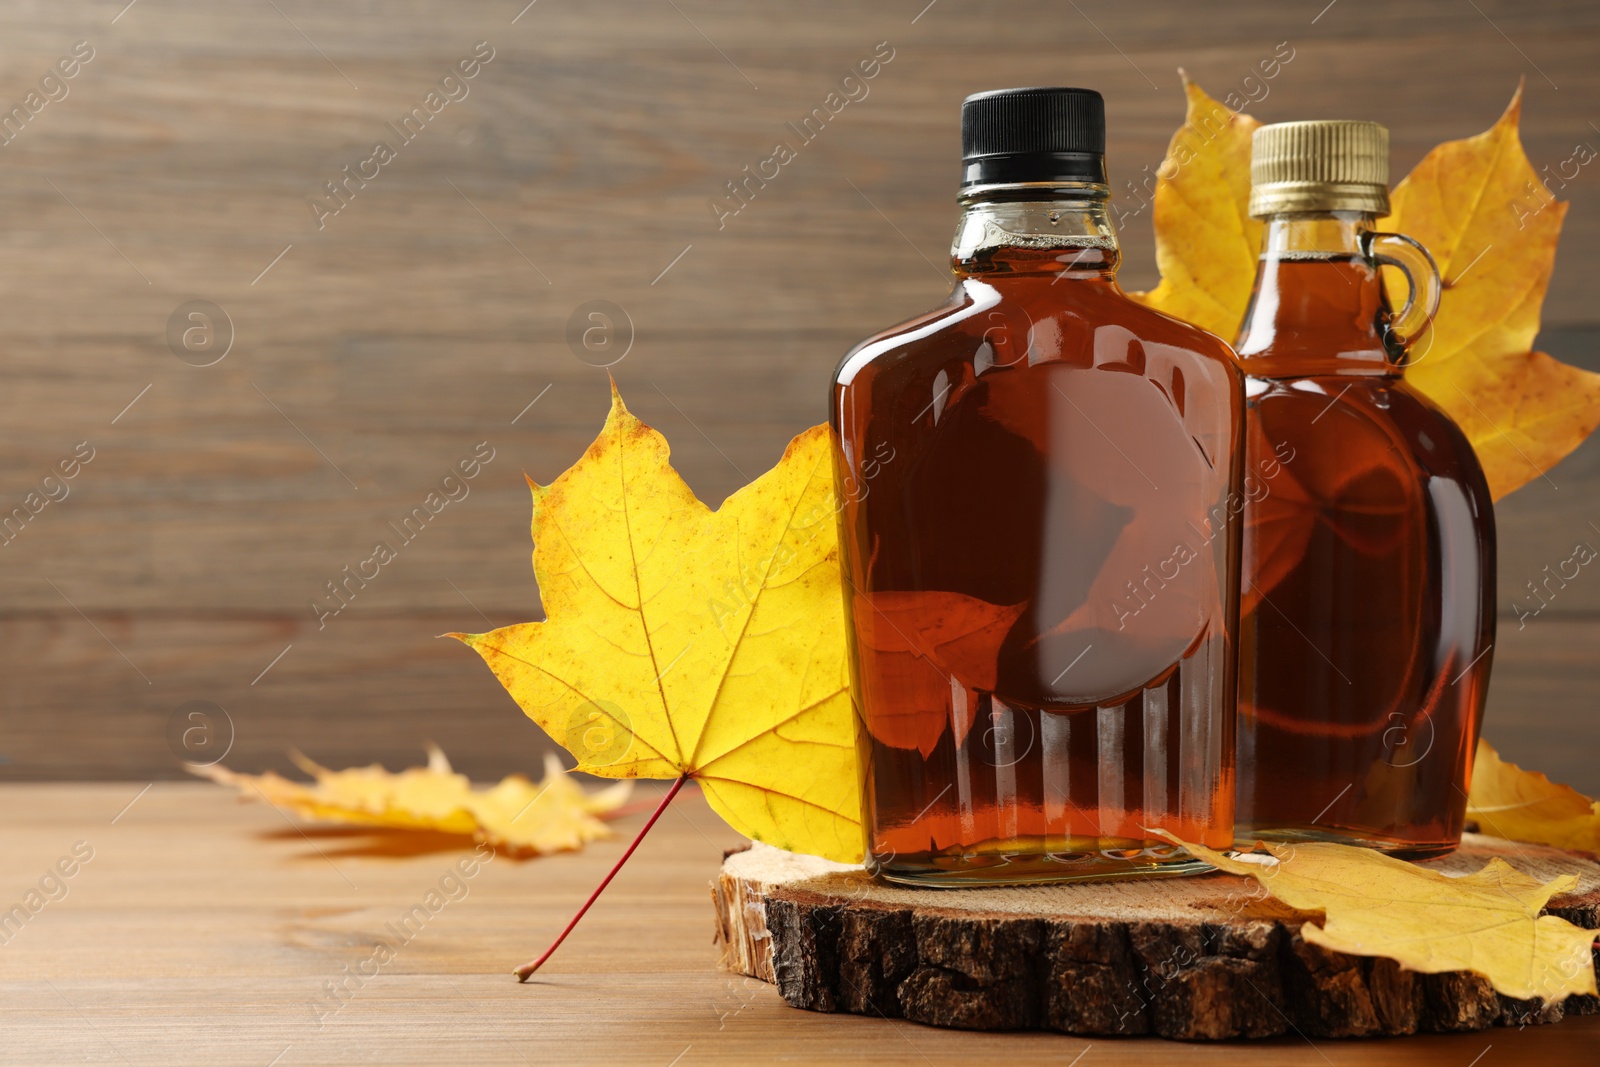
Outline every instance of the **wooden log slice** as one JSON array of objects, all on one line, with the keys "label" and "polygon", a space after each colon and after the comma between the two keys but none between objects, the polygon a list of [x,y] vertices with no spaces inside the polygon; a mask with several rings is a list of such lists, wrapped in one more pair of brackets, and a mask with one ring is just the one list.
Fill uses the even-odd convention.
[{"label": "wooden log slice", "polygon": [[[803,1009],[903,1018],[930,1025],[977,1030],[1048,1029],[1077,1034],[1158,1036],[1181,1039],[1259,1038],[1297,1031],[1307,1036],[1346,1037],[1471,1030],[1557,1021],[1566,1013],[1600,1014],[1600,1001],[1587,995],[1552,1004],[1501,997],[1482,977],[1466,972],[1425,975],[1404,970],[1392,961],[1334,953],[1303,940],[1299,928],[1310,916],[1285,908],[1252,881],[1219,873],[1172,879],[974,889],[916,889],[879,883],[858,868],[757,845],[728,855],[712,891],[724,967],[774,984],[787,1003]],[[1553,899],[1547,911],[1590,929],[1600,928],[1600,865],[1562,851],[1469,834],[1457,853],[1424,865],[1449,873],[1470,874],[1496,855],[1542,881],[1568,872],[1580,878],[1576,891]]]}]

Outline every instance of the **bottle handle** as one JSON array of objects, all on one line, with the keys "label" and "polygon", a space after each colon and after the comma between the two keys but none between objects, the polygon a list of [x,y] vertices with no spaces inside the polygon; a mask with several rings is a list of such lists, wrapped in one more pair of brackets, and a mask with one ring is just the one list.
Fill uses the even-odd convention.
[{"label": "bottle handle", "polygon": [[1370,232],[1362,237],[1362,251],[1367,258],[1379,265],[1396,267],[1406,278],[1409,290],[1404,306],[1390,317],[1385,333],[1392,350],[1397,357],[1405,354],[1432,322],[1438,310],[1442,294],[1442,281],[1436,263],[1425,247],[1403,234]]}]

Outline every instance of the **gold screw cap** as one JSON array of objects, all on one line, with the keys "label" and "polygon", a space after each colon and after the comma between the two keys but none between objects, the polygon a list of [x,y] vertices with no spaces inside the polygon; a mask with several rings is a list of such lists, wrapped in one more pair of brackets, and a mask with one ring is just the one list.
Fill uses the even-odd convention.
[{"label": "gold screw cap", "polygon": [[1301,121],[1262,126],[1255,130],[1252,142],[1250,215],[1256,219],[1283,212],[1358,211],[1382,215],[1388,214],[1388,129],[1378,123],[1361,121]]}]

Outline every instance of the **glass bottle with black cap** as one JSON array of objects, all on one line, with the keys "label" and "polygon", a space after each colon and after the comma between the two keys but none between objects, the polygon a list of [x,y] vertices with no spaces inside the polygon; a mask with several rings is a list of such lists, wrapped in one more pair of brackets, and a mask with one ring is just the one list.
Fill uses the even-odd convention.
[{"label": "glass bottle with black cap", "polygon": [[998,884],[1184,873],[1204,868],[1153,830],[1223,848],[1232,842],[1235,656],[1243,395],[1241,376],[1224,341],[1133,302],[1117,285],[1118,246],[1108,213],[1103,100],[1089,89],[1027,88],[976,94],[962,105],[963,176],[952,256],[953,290],[939,307],[856,345],[836,370],[832,401],[843,571],[861,741],[867,865],[889,880],[924,885]]}]

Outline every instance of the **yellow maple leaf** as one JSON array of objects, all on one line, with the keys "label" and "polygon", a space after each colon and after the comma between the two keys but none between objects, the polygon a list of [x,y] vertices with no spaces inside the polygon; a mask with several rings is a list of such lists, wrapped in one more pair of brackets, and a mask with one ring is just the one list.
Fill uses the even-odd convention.
[{"label": "yellow maple leaf", "polygon": [[1478,822],[1481,832],[1494,836],[1600,855],[1600,803],[1565,785],[1551,782],[1544,774],[1524,770],[1514,764],[1502,760],[1493,747],[1480,739],[1476,754],[1467,809],[1467,818]]},{"label": "yellow maple leaf", "polygon": [[1419,339],[1407,379],[1445,409],[1472,440],[1496,499],[1538,476],[1570,452],[1600,423],[1600,376],[1561,363],[1532,349],[1567,207],[1545,188],[1520,145],[1521,87],[1501,117],[1485,134],[1436,146],[1393,192],[1390,216],[1379,223],[1380,229],[1409,234],[1432,251],[1445,283],[1439,312],[1428,334]]},{"label": "yellow maple leaf", "polygon": [[538,854],[576,849],[612,834],[600,817],[616,810],[627,799],[630,783],[623,783],[589,794],[565,772],[554,755],[546,757],[544,781],[535,783],[520,775],[508,776],[489,790],[475,790],[465,776],[454,773],[441,749],[430,745],[428,766],[391,773],[378,764],[337,771],[325,768],[295,752],[295,762],[315,780],[311,783],[296,782],[270,772],[260,775],[241,774],[220,766],[189,766],[195,774],[238,789],[245,800],[256,797],[308,819],[328,822],[421,829],[471,836],[514,854]]},{"label": "yellow maple leaf", "polygon": [[[1440,144],[1393,190],[1390,216],[1377,223],[1380,230],[1409,234],[1431,250],[1444,278],[1444,293],[1433,326],[1414,344],[1406,379],[1451,415],[1473,444],[1496,500],[1544,473],[1600,425],[1600,377],[1532,350],[1566,208],[1539,181],[1518,136],[1521,88],[1495,126],[1479,136]],[[1157,261],[1163,277],[1157,288],[1135,298],[1230,340],[1236,337],[1249,302],[1259,251],[1262,225],[1248,216],[1250,142],[1258,122],[1210,98],[1184,75],[1188,112],[1160,170],[1154,205]],[[1394,299],[1404,300],[1404,282],[1392,277]]]},{"label": "yellow maple leaf", "polygon": [[1497,857],[1472,875],[1452,877],[1366,849],[1330,843],[1263,845],[1270,858],[1256,854],[1243,860],[1180,841],[1187,850],[1222,870],[1256,879],[1274,898],[1297,911],[1324,914],[1321,926],[1309,921],[1300,929],[1304,940],[1341,953],[1390,958],[1413,972],[1434,973],[1469,970],[1486,977],[1497,991],[1509,997],[1559,1000],[1571,994],[1597,993],[1591,946],[1600,931],[1585,930],[1558,917],[1539,914],[1551,897],[1575,888],[1577,875],[1561,875],[1545,884],[1520,872]]},{"label": "yellow maple leaf", "polygon": [[534,569],[548,620],[508,626],[482,635],[453,634],[478,651],[524,712],[579,759],[579,770],[606,777],[696,779],[717,814],[744,835],[785,849],[852,863],[862,856],[853,710],[849,693],[830,448],[825,426],[794,437],[779,464],[710,511],[670,465],[666,439],[629,413],[613,385],[611,410],[602,432],[580,460],[545,488],[532,482]]},{"label": "yellow maple leaf", "polygon": [[1174,135],[1158,172],[1153,212],[1157,265],[1162,276],[1156,290],[1131,295],[1154,309],[1185,320],[1232,342],[1236,337],[1249,303],[1259,258],[1263,224],[1249,216],[1251,140],[1258,121],[1211,98],[1181,70],[1186,97],[1186,121]]}]

